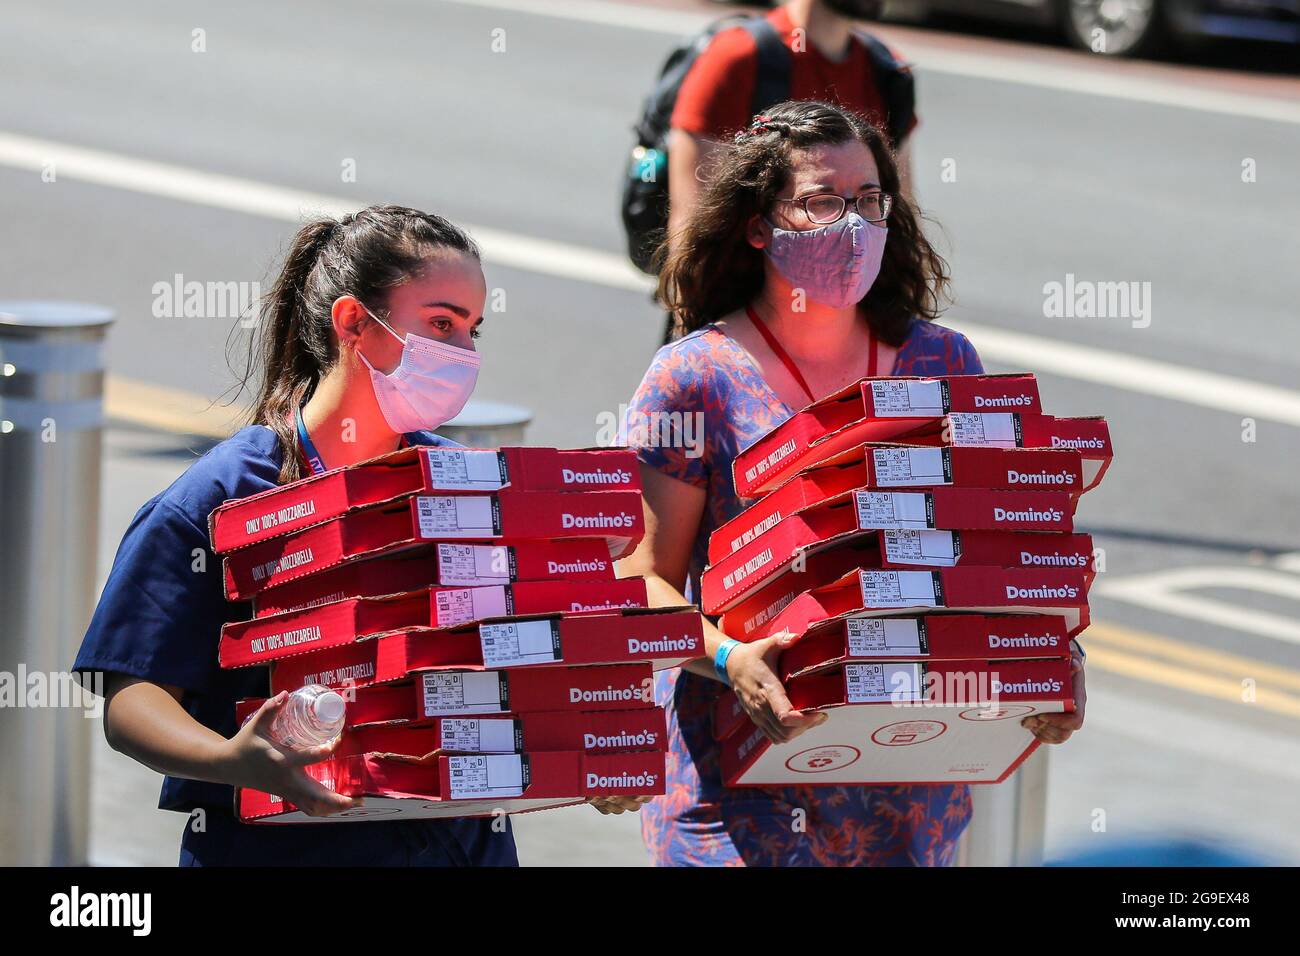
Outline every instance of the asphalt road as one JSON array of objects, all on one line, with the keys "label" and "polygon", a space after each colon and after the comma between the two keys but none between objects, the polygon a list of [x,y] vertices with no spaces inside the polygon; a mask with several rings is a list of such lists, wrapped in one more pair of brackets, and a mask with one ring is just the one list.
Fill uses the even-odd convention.
[{"label": "asphalt road", "polygon": [[[968,328],[991,368],[1037,370],[1051,411],[1108,417],[1118,455],[1104,485],[1085,499],[1078,517],[1107,553],[1094,598],[1088,728],[1053,756],[1048,850],[1055,855],[1154,832],[1202,832],[1292,863],[1300,858],[1295,729],[1300,712],[1300,561],[1300,465],[1297,314],[1300,202],[1300,79],[1163,64],[1106,64],[1054,48],[891,28],[888,35],[918,62],[921,124],[914,143],[918,193],[952,262],[957,300],[949,319]],[[536,413],[529,440],[565,446],[593,443],[597,416],[629,398],[656,344],[660,322],[643,289],[613,265],[622,247],[616,195],[637,103],[674,37],[710,4],[399,0],[367,6],[324,0],[310,6],[227,4],[5,4],[0,44],[6,87],[0,106],[0,298],[52,297],[103,302],[120,312],[108,351],[114,378],[215,398],[232,383],[225,352],[235,317],[154,318],[155,282],[266,282],[294,227],[274,202],[176,178],[176,168],[316,194],[341,203],[397,202],[434,210],[486,232],[488,286],[505,290],[507,307],[485,323],[479,397],[521,403]],[[102,569],[135,507],[183,468],[193,442],[120,430],[111,435]],[[535,815],[520,825],[523,855],[535,862],[639,862],[634,825],[585,811]],[[123,828],[112,802],[152,788],[152,776],[101,752],[106,782],[98,805],[101,859],[173,859],[175,823],[165,819]],[[1047,318],[1044,284],[1082,280],[1149,283],[1150,317]],[[113,407],[123,423],[148,419],[150,410],[125,399]],[[1254,703],[1240,699],[1244,679],[1260,688]],[[32,164],[48,153],[54,182]]]}]

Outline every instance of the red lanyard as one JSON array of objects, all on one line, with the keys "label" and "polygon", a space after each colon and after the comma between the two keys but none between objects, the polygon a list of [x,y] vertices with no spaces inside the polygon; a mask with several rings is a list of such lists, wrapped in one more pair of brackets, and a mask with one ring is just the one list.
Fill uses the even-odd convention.
[{"label": "red lanyard", "polygon": [[[783,364],[787,370],[808,396],[810,403],[817,401],[808,384],[795,363],[751,306],[746,306],[746,313],[772,352]],[[868,363],[867,377],[877,376],[878,352],[878,343],[873,334]]]}]

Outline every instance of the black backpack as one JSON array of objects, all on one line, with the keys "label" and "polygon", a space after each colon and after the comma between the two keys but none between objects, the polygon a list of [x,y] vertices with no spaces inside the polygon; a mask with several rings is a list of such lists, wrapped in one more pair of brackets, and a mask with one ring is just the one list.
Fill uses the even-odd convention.
[{"label": "black backpack", "polygon": [[[668,135],[672,113],[683,81],[694,63],[717,33],[736,26],[748,30],[755,43],[758,56],[757,80],[749,111],[751,116],[787,98],[790,86],[790,52],[766,16],[739,15],[719,19],[675,48],[664,63],[658,81],[644,102],[641,118],[634,127],[637,138],[626,173],[622,199],[622,215],[631,261],[643,272],[654,275],[653,254],[663,240],[668,220]],[[887,112],[887,133],[896,149],[911,126],[915,111],[914,80],[909,68],[897,60],[885,44],[867,32],[855,31],[856,38],[865,45],[872,60],[876,81]]]}]

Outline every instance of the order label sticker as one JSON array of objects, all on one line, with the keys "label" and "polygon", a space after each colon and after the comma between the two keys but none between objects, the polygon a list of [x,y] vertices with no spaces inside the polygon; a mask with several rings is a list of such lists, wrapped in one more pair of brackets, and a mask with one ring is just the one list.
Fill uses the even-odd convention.
[{"label": "order label sticker", "polygon": [[504,667],[553,663],[562,659],[559,635],[559,623],[554,620],[545,620],[484,624],[479,629],[484,665],[494,667]]},{"label": "order label sticker", "polygon": [[510,583],[513,578],[513,560],[509,547],[504,545],[472,545],[438,544],[437,551],[439,574],[439,584],[446,586],[504,585]]},{"label": "order label sticker", "polygon": [[868,570],[859,572],[863,606],[870,608],[883,608],[917,606],[933,606],[938,603],[931,571],[888,571]]},{"label": "order label sticker", "polygon": [[845,665],[846,698],[849,703],[880,703],[894,701],[913,701],[921,699],[924,671],[923,665],[915,662],[898,663],[858,663]]},{"label": "order label sticker", "polygon": [[426,453],[431,489],[477,490],[490,491],[500,489],[504,483],[504,470],[500,453],[491,450],[469,449],[427,448]]},{"label": "order label sticker", "polygon": [[950,483],[949,470],[947,466],[948,450],[943,448],[890,448],[886,449],[874,449],[872,453],[876,484],[885,487],[899,486],[938,485]]},{"label": "order label sticker", "polygon": [[440,745],[443,750],[477,753],[514,753],[517,749],[517,728],[514,719],[494,718],[469,719],[465,718],[447,718],[440,721]]},{"label": "order label sticker", "polygon": [[863,530],[905,528],[927,528],[931,526],[931,510],[928,494],[913,492],[875,492],[866,491],[855,493],[858,527]]},{"label": "order label sticker", "polygon": [[942,566],[947,567],[955,565],[958,553],[956,533],[949,531],[925,530],[884,531],[884,548],[886,559],[892,563]]},{"label": "order label sticker", "polygon": [[1013,448],[1018,446],[1016,422],[1014,413],[953,413],[947,417],[951,425],[951,444],[958,446],[984,446]]},{"label": "order label sticker", "polygon": [[416,500],[418,526],[421,537],[428,539],[448,536],[457,537],[491,537],[499,533],[496,526],[494,500],[489,496],[418,496]]},{"label": "order label sticker", "polygon": [[944,396],[943,383],[935,380],[908,380],[888,379],[872,381],[871,385],[874,414],[878,417],[939,417],[946,411]]},{"label": "order label sticker", "polygon": [[487,617],[503,616],[508,613],[505,586],[461,588],[434,591],[435,624],[439,627],[450,627]]},{"label": "order label sticker", "polygon": [[926,645],[922,639],[920,622],[912,619],[873,618],[869,619],[849,619],[846,623],[848,653],[854,657],[890,656],[927,653]]},{"label": "order label sticker", "polygon": [[487,755],[455,756],[448,758],[450,775],[450,787],[449,798],[454,799],[473,799],[489,797],[522,797],[526,785],[524,757],[516,754],[491,754]]},{"label": "order label sticker", "polygon": [[439,716],[445,714],[470,713],[498,713],[505,710],[500,676],[493,673],[471,672],[456,672],[452,673],[424,673],[422,684],[423,716]]}]

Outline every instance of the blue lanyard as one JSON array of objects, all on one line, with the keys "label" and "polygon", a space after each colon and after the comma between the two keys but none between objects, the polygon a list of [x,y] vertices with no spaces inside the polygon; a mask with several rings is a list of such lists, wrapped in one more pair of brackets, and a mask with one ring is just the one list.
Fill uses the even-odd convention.
[{"label": "blue lanyard", "polygon": [[324,473],[327,469],[310,438],[303,419],[301,408],[296,408],[295,413],[297,433],[304,456],[313,473],[318,474]]}]

